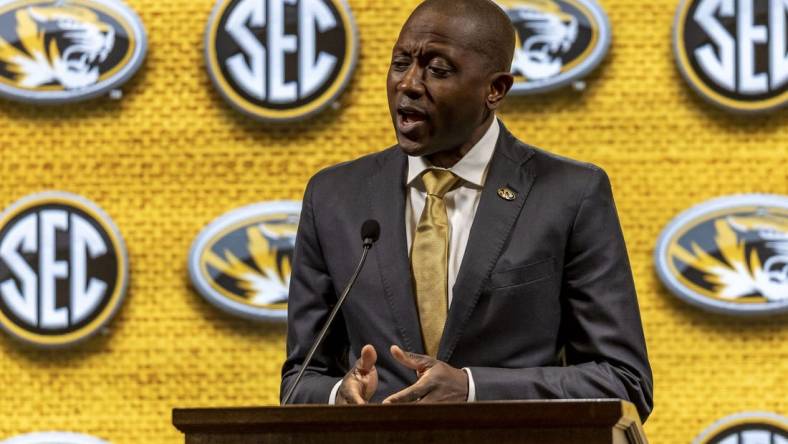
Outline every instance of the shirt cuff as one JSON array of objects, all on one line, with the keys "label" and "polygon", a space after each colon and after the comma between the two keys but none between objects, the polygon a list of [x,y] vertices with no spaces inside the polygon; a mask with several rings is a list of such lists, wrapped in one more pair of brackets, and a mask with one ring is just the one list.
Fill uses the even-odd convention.
[{"label": "shirt cuff", "polygon": [[462,368],[466,373],[468,377],[468,393],[467,402],[476,402],[476,390],[474,381],[471,370],[468,368]]},{"label": "shirt cuff", "polygon": [[336,403],[336,398],[337,394],[342,382],[341,378],[334,386],[331,391],[330,394],[328,402],[329,405],[335,405]]}]

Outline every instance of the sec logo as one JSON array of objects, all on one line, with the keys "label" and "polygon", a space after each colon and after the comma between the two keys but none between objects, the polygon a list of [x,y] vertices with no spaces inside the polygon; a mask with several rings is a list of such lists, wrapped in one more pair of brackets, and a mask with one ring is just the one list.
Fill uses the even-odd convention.
[{"label": "sec logo", "polygon": [[787,1],[780,0],[685,0],[679,5],[674,24],[674,52],[681,72],[692,88],[711,103],[732,111],[749,112],[760,112],[778,108],[788,102],[788,29],[786,25]]},{"label": "sec logo", "polygon": [[511,90],[513,94],[525,94],[551,91],[583,78],[599,65],[607,53],[611,40],[611,27],[604,11],[594,0],[498,0],[497,2],[507,14],[515,27],[517,39],[512,66],[515,82]]},{"label": "sec logo", "polygon": [[788,197],[772,195],[740,195],[721,198],[701,204],[680,215],[667,226],[660,237],[655,253],[656,270],[666,287],[688,303],[713,311],[734,314],[758,314],[788,312]]},{"label": "sec logo", "polygon": [[718,421],[705,430],[699,437],[694,440],[692,444],[788,444],[788,419],[771,413],[748,412],[729,416]]},{"label": "sec logo", "polygon": [[53,347],[70,345],[86,339],[107,324],[119,308],[125,296],[128,279],[128,260],[124,242],[111,219],[93,203],[79,196],[60,192],[49,192],[29,196],[14,204],[0,216],[0,326],[14,337],[33,345]]},{"label": "sec logo", "polygon": [[348,6],[341,0],[218,0],[206,30],[205,48],[207,68],[215,86],[229,103],[242,112],[265,121],[292,121],[306,118],[317,113],[334,101],[348,83],[356,63],[358,51],[358,40],[356,28]]},{"label": "sec logo", "polygon": [[141,66],[145,56],[147,44],[143,25],[135,13],[121,2],[114,0],[69,0],[65,1],[17,0],[0,0],[0,95],[10,99],[33,103],[58,103],[79,101],[100,95],[125,83]]},{"label": "sec logo", "polygon": [[234,210],[220,217],[206,227],[198,236],[191,249],[188,267],[192,283],[202,296],[219,308],[231,314],[258,321],[285,321],[287,317],[287,305],[291,268],[296,234],[301,208],[301,202],[283,201],[256,204]]}]

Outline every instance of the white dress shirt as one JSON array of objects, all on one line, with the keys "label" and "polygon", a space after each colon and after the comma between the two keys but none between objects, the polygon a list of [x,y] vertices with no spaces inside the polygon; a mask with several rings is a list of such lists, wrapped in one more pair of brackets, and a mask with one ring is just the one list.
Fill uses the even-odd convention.
[{"label": "white dress shirt", "polygon": [[[453,288],[464,255],[472,225],[487,176],[490,163],[500,131],[500,126],[496,117],[483,137],[453,166],[448,169],[461,179],[455,187],[444,196],[449,224],[448,291],[448,306],[450,310],[453,297]],[[426,170],[434,167],[423,157],[409,156],[407,180],[409,191],[406,197],[405,212],[406,230],[408,251],[411,250],[413,236],[424,208],[427,194],[420,175]],[[475,401],[475,386],[470,369],[462,368],[468,374],[468,402]],[[334,404],[341,381],[339,381],[330,392],[329,404]]]}]

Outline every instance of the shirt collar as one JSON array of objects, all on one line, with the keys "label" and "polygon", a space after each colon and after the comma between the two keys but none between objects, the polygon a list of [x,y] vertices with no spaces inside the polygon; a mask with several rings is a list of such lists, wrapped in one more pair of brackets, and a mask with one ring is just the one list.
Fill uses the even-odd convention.
[{"label": "shirt collar", "polygon": [[[482,138],[470,149],[468,153],[453,166],[449,170],[466,182],[479,187],[483,187],[485,182],[489,164],[495,148],[500,131],[500,126],[497,117],[496,117]],[[407,185],[412,186],[414,181],[426,170],[434,167],[423,156],[408,156],[408,168]]]}]

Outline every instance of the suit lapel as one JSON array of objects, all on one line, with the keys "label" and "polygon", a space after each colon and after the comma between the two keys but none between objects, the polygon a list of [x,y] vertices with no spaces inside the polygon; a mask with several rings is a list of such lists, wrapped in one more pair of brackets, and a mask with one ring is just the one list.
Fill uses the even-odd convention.
[{"label": "suit lapel", "polygon": [[[535,179],[535,172],[527,162],[533,154],[533,150],[517,141],[501,124],[501,133],[498,140],[470,233],[465,253],[453,290],[453,298],[438,353],[438,359],[445,361],[449,360],[468,320],[477,303],[482,289],[499,257],[525,202]],[[506,200],[498,195],[498,190],[503,187],[507,187],[516,193],[516,198],[511,201]]]},{"label": "suit lapel", "polygon": [[373,217],[380,223],[381,231],[379,240],[374,247],[386,299],[400,334],[404,342],[402,346],[407,350],[424,354],[423,342],[421,338],[420,325],[413,290],[405,227],[405,205],[407,157],[397,146],[390,150],[376,174],[371,177],[369,183],[370,204]]}]

